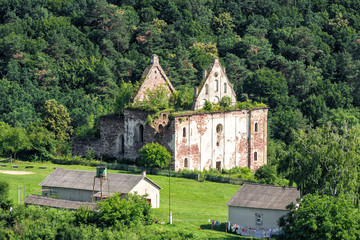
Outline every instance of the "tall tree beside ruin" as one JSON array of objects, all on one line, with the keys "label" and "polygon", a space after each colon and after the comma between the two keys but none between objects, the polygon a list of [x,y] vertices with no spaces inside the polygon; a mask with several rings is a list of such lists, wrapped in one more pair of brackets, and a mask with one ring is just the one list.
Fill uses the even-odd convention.
[{"label": "tall tree beside ruin", "polygon": [[66,109],[63,105],[58,103],[55,99],[50,99],[45,102],[45,106],[43,120],[44,126],[52,133],[55,138],[59,140],[64,141],[70,140],[70,136],[72,135],[73,131],[73,129],[71,125],[70,126],[71,121],[70,117]]}]

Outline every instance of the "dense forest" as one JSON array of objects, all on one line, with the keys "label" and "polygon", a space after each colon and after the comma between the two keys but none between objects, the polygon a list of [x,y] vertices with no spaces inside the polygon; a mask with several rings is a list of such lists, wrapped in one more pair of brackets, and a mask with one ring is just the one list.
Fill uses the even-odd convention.
[{"label": "dense forest", "polygon": [[[353,0],[344,1],[306,0],[261,0],[257,1],[205,0],[188,1],[170,0],[107,1],[101,0],[76,1],[70,0],[1,0],[0,5],[0,98],[1,138],[8,140],[2,142],[2,152],[21,152],[24,156],[35,155],[43,159],[60,154],[68,154],[71,150],[69,145],[63,144],[73,136],[88,136],[95,133],[99,116],[117,111],[116,99],[123,94],[122,88],[130,88],[140,80],[143,71],[149,63],[151,54],[159,55],[161,64],[177,90],[187,92],[200,84],[203,69],[207,68],[216,55],[226,68],[227,74],[234,87],[239,101],[249,99],[267,104],[270,108],[269,123],[270,149],[293,143],[293,130],[306,130],[325,125],[330,121],[334,126],[341,127],[344,119],[350,126],[358,125],[360,116],[358,112],[360,91],[359,79],[360,75],[360,2]],[[14,139],[22,143],[15,146],[9,146]]]}]

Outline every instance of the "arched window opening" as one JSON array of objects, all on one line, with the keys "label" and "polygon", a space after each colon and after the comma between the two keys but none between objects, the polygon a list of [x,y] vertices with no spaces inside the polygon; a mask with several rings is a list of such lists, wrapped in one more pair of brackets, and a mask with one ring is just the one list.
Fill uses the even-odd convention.
[{"label": "arched window opening", "polygon": [[124,153],[125,152],[124,139],[124,135],[122,135],[121,138],[121,153]]},{"label": "arched window opening", "polygon": [[143,140],[143,136],[144,128],[142,124],[138,124],[135,129],[135,141],[141,143],[142,143],[144,139]]},{"label": "arched window opening", "polygon": [[158,126],[160,136],[162,136],[163,132],[163,127],[160,123],[159,128]]},{"label": "arched window opening", "polygon": [[184,161],[184,168],[188,168],[189,167],[189,163],[188,158],[185,158]]},{"label": "arched window opening", "polygon": [[255,122],[254,126],[254,130],[257,134],[258,130],[258,124],[259,123]]},{"label": "arched window opening", "polygon": [[215,92],[217,92],[219,87],[218,84],[218,80],[216,80],[214,81],[215,85],[215,88],[214,86]]},{"label": "arched window opening", "polygon": [[257,161],[258,159],[258,153],[256,152],[254,152],[254,161]]},{"label": "arched window opening", "polygon": [[213,100],[213,104],[214,102],[215,104],[219,103],[219,99],[216,95]]},{"label": "arched window opening", "polygon": [[221,133],[223,129],[223,125],[222,124],[218,124],[216,127],[216,131],[219,135]]},{"label": "arched window opening", "polygon": [[186,128],[184,126],[183,131],[183,137],[186,137]]},{"label": "arched window opening", "polygon": [[209,90],[208,85],[209,84],[206,84],[205,87],[205,93],[208,94],[208,88]]},{"label": "arched window opening", "polygon": [[224,83],[224,93],[227,93],[227,83]]}]

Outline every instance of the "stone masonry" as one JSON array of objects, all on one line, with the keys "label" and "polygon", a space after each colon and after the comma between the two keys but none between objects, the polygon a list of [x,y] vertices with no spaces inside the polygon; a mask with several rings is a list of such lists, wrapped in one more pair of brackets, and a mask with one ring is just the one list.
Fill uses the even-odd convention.
[{"label": "stone masonry", "polygon": [[[204,106],[205,100],[218,103],[224,95],[231,99],[233,105],[236,101],[236,96],[232,86],[226,75],[225,69],[216,58],[207,71],[204,71],[204,78],[199,88],[194,95],[193,111],[175,113],[175,117],[169,118],[169,112],[162,112],[150,123],[146,122],[149,114],[153,116],[154,112],[128,108],[124,110],[123,116],[111,115],[100,117],[100,139],[90,140],[73,140],[73,155],[84,155],[88,148],[93,148],[97,157],[106,156],[121,159],[136,160],[139,150],[148,143],[157,142],[164,146],[171,152],[173,169],[177,171],[181,169],[200,170],[212,168],[223,169],[229,169],[236,166],[249,168],[255,170],[267,163],[267,117],[268,109],[264,108],[249,110],[239,110],[212,112],[196,111]],[[145,69],[142,79],[142,84],[132,101],[143,101],[148,89],[153,90],[159,86],[165,87],[169,93],[169,97],[175,91],[161,67],[157,55],[152,55],[152,65]]]}]

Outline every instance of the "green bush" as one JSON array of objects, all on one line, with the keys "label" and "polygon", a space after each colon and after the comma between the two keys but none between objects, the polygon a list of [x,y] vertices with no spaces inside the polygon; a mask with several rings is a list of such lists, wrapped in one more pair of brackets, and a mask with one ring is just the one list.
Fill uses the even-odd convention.
[{"label": "green bush", "polygon": [[223,108],[229,108],[232,102],[230,97],[226,96],[224,96],[219,103],[219,105]]},{"label": "green bush", "polygon": [[158,143],[151,143],[147,144],[139,151],[140,155],[139,165],[152,168],[164,168],[168,166],[170,162],[171,158],[171,154],[168,152],[166,148]]},{"label": "green bush", "polygon": [[4,181],[0,181],[0,208],[4,209],[8,209],[10,207],[11,203],[11,201],[9,199],[9,183],[8,183]]},{"label": "green bush", "polygon": [[96,215],[96,223],[104,227],[108,227],[116,225],[119,226],[125,225],[126,226],[149,225],[154,222],[154,218],[152,214],[152,210],[150,205],[147,201],[145,197],[134,194],[127,194],[125,198],[121,198],[119,194],[115,194],[107,199],[103,201],[98,203],[98,209],[99,211]]}]

